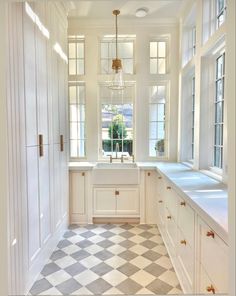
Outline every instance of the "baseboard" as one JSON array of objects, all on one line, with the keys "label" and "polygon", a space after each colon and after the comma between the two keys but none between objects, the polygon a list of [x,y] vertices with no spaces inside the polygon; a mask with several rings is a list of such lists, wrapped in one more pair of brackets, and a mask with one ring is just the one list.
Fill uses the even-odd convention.
[{"label": "baseboard", "polygon": [[86,224],[88,223],[88,219],[87,215],[75,214],[71,214],[70,217],[70,224]]},{"label": "baseboard", "polygon": [[126,223],[135,224],[140,224],[140,218],[132,218],[128,217],[126,218],[110,217],[94,217],[93,219],[93,223],[96,224],[104,224],[108,223],[113,224],[122,224]]},{"label": "baseboard", "polygon": [[50,257],[52,253],[55,249],[58,243],[61,239],[63,235],[68,228],[68,215],[66,215],[58,228],[55,233],[51,236],[46,244],[43,248],[39,253],[36,260],[35,261],[30,268],[26,276],[27,280],[26,286],[26,290],[25,294],[27,295],[32,286],[37,279],[41,271],[47,262]]}]

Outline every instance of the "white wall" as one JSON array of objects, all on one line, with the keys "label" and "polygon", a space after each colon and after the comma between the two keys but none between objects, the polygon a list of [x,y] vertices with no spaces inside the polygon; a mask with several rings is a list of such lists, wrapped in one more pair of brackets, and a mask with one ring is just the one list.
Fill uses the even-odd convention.
[{"label": "white wall", "polygon": [[[140,23],[124,23],[121,18],[119,21],[119,34],[136,34],[136,40],[134,52],[135,56],[135,70],[136,74],[126,78],[136,81],[136,100],[135,104],[136,110],[136,133],[135,137],[136,141],[136,150],[134,153],[137,161],[145,161],[150,160],[148,153],[148,114],[149,84],[168,79],[170,82],[170,114],[169,139],[170,143],[169,148],[169,159],[175,162],[177,155],[177,123],[178,93],[178,24],[165,24],[163,25],[145,24],[145,20]],[[90,161],[98,161],[99,133],[98,127],[99,113],[98,82],[109,79],[99,74],[99,38],[106,34],[114,34],[114,22],[92,21],[85,21],[81,22],[76,19],[69,19],[69,23],[68,34],[85,35],[85,76],[81,76],[81,80],[86,82],[86,120],[87,128],[86,132],[87,136],[87,159]],[[169,74],[157,77],[149,74],[149,42],[152,37],[162,36],[160,35],[170,35],[170,58],[171,70]]]},{"label": "white wall", "polygon": [[7,148],[6,125],[6,105],[5,82],[5,74],[3,70],[5,67],[5,41],[6,35],[5,12],[5,5],[4,1],[0,3],[0,34],[1,38],[0,55],[0,119],[0,193],[0,238],[1,236],[0,245],[0,295],[4,296],[8,295],[8,277],[7,254],[7,191]]}]

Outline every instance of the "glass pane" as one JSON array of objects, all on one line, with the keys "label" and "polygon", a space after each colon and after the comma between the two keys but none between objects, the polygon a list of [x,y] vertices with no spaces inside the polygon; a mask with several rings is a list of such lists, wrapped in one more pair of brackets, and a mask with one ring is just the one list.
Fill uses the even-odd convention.
[{"label": "glass pane", "polygon": [[223,125],[219,124],[218,123],[215,127],[215,145],[222,145],[223,143]]},{"label": "glass pane", "polygon": [[158,86],[158,97],[162,99],[164,98],[165,100],[166,92],[166,87],[164,86]]},{"label": "glass pane", "polygon": [[157,122],[150,122],[149,127],[149,138],[152,139],[156,139],[157,137]]},{"label": "glass pane", "polygon": [[121,58],[133,58],[133,42],[121,42],[123,43],[118,43],[118,56]]},{"label": "glass pane", "polygon": [[218,16],[217,20],[218,18],[218,27],[220,27],[224,22],[225,16],[224,18],[224,13],[223,12]]},{"label": "glass pane", "polygon": [[150,57],[155,57],[153,58],[157,57],[157,42],[150,42]]},{"label": "glass pane", "polygon": [[79,59],[81,60],[77,60],[77,75],[84,75],[84,60],[82,59],[83,60]]},{"label": "glass pane", "polygon": [[149,121],[157,121],[158,107],[158,105],[156,104],[150,104],[149,107]]},{"label": "glass pane", "polygon": [[216,83],[216,101],[219,101],[223,100],[223,80],[218,80]]},{"label": "glass pane", "polygon": [[164,127],[165,127],[164,123],[160,122],[158,122],[158,139],[164,139],[165,132]]},{"label": "glass pane", "polygon": [[157,74],[157,59],[150,59],[150,74]]},{"label": "glass pane", "polygon": [[109,72],[109,61],[107,60],[101,60],[101,73],[104,74],[108,74]]},{"label": "glass pane", "polygon": [[161,74],[166,74],[166,60],[164,59],[158,59],[158,73]]},{"label": "glass pane", "polygon": [[126,59],[122,61],[122,64],[124,73],[129,74],[133,74],[133,60],[131,59]]},{"label": "glass pane", "polygon": [[83,86],[79,86],[77,87],[78,97],[78,104],[85,104],[85,87]]},{"label": "glass pane", "polygon": [[217,73],[216,78],[218,79],[222,77],[224,72],[224,62],[223,55],[221,55],[217,60]]},{"label": "glass pane", "polygon": [[149,155],[152,157],[156,157],[157,156],[156,147],[156,142],[158,141],[154,140],[150,140],[149,143]]},{"label": "glass pane", "polygon": [[78,105],[78,121],[85,121],[85,105]]},{"label": "glass pane", "polygon": [[72,58],[76,58],[76,51],[75,48],[76,50],[75,43],[69,43],[69,58],[71,59]]},{"label": "glass pane", "polygon": [[76,60],[69,60],[69,75],[76,75]]},{"label": "glass pane", "polygon": [[73,157],[77,157],[78,156],[77,153],[77,141],[75,140],[71,140],[70,143],[70,156]]},{"label": "glass pane", "polygon": [[133,140],[129,139],[130,140],[124,140],[123,143],[123,151],[128,153],[127,157],[128,156],[129,157],[133,155]]},{"label": "glass pane", "polygon": [[81,157],[85,157],[85,141],[83,140],[79,140],[78,143],[78,151],[79,155],[77,156]]},{"label": "glass pane", "polygon": [[85,124],[81,122],[79,122],[78,125],[78,139],[84,139],[85,137]]},{"label": "glass pane", "polygon": [[224,7],[224,0],[218,0],[217,2],[218,2],[217,8],[218,10],[218,14]]},{"label": "glass pane", "polygon": [[218,102],[215,106],[215,121],[216,123],[220,123],[223,122],[223,102]]},{"label": "glass pane", "polygon": [[166,42],[158,42],[158,55],[159,59],[161,56],[161,58],[165,58],[166,56]]},{"label": "glass pane", "polygon": [[108,139],[106,139],[102,141],[103,156],[108,156],[110,154],[111,156],[112,148],[112,141]]},{"label": "glass pane", "polygon": [[108,47],[108,43],[101,43],[101,58],[105,58],[105,59],[109,58]]},{"label": "glass pane", "polygon": [[77,123],[73,123],[75,122],[71,123],[70,124],[70,139],[75,140],[79,137],[76,136],[78,135],[77,132]]},{"label": "glass pane", "polygon": [[77,121],[77,106],[75,105],[70,105],[70,121]]},{"label": "glass pane", "polygon": [[220,159],[221,149],[219,147],[215,147],[214,150],[214,166],[218,167],[222,166],[220,164]]},{"label": "glass pane", "polygon": [[156,146],[157,156],[164,156],[165,150],[165,143],[164,139],[160,139],[156,141]]},{"label": "glass pane", "polygon": [[84,57],[84,43],[77,43],[77,58],[83,59]]},{"label": "glass pane", "polygon": [[70,103],[72,104],[76,104],[76,86],[70,86],[69,89],[69,98],[70,96],[69,100],[70,98]]},{"label": "glass pane", "polygon": [[165,119],[165,105],[163,104],[158,104],[158,121],[164,121]]}]

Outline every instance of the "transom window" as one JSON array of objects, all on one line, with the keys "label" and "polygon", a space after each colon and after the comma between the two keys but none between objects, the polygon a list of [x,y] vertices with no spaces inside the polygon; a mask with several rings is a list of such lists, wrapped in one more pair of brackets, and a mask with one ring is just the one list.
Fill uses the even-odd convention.
[{"label": "transom window", "polygon": [[100,86],[101,117],[101,143],[102,157],[107,157],[111,155],[119,158],[123,155],[125,157],[129,157],[133,155],[133,143],[134,139],[133,130],[133,121],[134,117],[133,110],[133,102],[134,100],[133,87],[129,87],[122,91],[112,91],[105,86]]},{"label": "transom window", "polygon": [[[125,37],[119,36],[118,39],[118,56],[122,61],[123,72],[126,74],[134,74],[134,37],[128,37],[130,36]],[[111,74],[112,72],[112,61],[116,56],[116,51],[115,36],[111,36],[109,37],[105,37],[101,40],[100,44],[101,56],[101,73],[104,74]]]},{"label": "transom window", "polygon": [[161,157],[166,156],[166,113],[167,93],[167,89],[166,85],[158,85],[150,87],[149,108],[149,157]]},{"label": "transom window", "polygon": [[223,167],[223,141],[224,119],[224,86],[225,64],[225,54],[221,54],[216,60],[216,70],[215,91],[216,89],[215,96],[215,110],[214,131],[214,155],[213,159],[214,167],[216,167],[222,169]]},{"label": "transom window", "polygon": [[226,0],[217,0],[216,7],[216,14],[217,24],[217,28],[218,28],[223,24],[225,20],[226,10]]},{"label": "transom window", "polygon": [[85,132],[85,85],[82,83],[69,83],[69,104],[70,136],[70,158],[81,158],[85,157],[85,139],[86,141]]},{"label": "transom window", "polygon": [[167,42],[165,41],[151,41],[150,44],[150,74],[166,74],[167,70]]},{"label": "transom window", "polygon": [[84,36],[69,36],[68,41],[69,51],[69,75],[83,75],[85,74],[84,55]]}]

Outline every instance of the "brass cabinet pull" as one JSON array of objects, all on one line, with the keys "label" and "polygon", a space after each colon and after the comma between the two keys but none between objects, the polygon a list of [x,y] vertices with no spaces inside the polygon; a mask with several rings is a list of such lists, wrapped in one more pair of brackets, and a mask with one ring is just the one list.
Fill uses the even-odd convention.
[{"label": "brass cabinet pull", "polygon": [[208,292],[212,292],[212,294],[215,294],[215,287],[214,289],[213,285],[209,285],[211,286],[207,286],[206,291]]},{"label": "brass cabinet pull", "polygon": [[206,236],[208,237],[212,237],[213,239],[215,235],[213,231],[207,231]]},{"label": "brass cabinet pull", "polygon": [[167,219],[171,219],[171,218],[170,214],[168,217],[167,215]]},{"label": "brass cabinet pull", "polygon": [[159,175],[158,179],[162,179],[161,175],[160,177]]},{"label": "brass cabinet pull", "polygon": [[119,191],[117,189],[115,192],[115,195],[119,195]]},{"label": "brass cabinet pull", "polygon": [[181,240],[180,243],[186,245],[186,240]]},{"label": "brass cabinet pull", "polygon": [[186,206],[186,202],[184,201],[179,204],[182,206]]},{"label": "brass cabinet pull", "polygon": [[163,203],[163,201],[161,200],[157,201],[160,203]]},{"label": "brass cabinet pull", "polygon": [[167,186],[166,189],[169,190],[172,188],[169,186]]},{"label": "brass cabinet pull", "polygon": [[148,172],[148,176],[152,175],[150,174],[152,173]]},{"label": "brass cabinet pull", "polygon": [[44,154],[43,149],[43,135],[41,134],[39,134],[39,155],[41,158]]},{"label": "brass cabinet pull", "polygon": [[63,135],[60,135],[60,151],[63,152],[64,150],[64,142]]},{"label": "brass cabinet pull", "polygon": [[85,172],[82,172],[82,176],[84,177],[85,176]]}]

